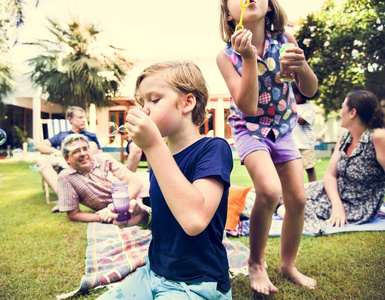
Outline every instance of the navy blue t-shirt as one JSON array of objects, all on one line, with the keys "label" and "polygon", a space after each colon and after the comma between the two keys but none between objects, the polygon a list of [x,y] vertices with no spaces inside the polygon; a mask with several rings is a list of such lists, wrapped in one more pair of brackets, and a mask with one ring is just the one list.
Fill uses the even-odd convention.
[{"label": "navy blue t-shirt", "polygon": [[196,180],[213,176],[224,182],[224,192],[218,208],[206,229],[196,236],[190,236],[186,234],[171,212],[164,198],[153,172],[150,170],[150,194],[152,210],[152,240],[149,250],[150,268],[157,274],[170,280],[187,282],[217,282],[219,291],[226,292],[230,290],[229,268],[226,250],[222,242],[227,215],[228,197],[228,191],[230,184],[230,176],[233,166],[231,149],[226,141],[220,138],[204,138],[199,140],[174,156],[175,161],[186,178],[192,183]]},{"label": "navy blue t-shirt", "polygon": [[[65,137],[70,134],[74,134],[75,133],[70,130],[70,131],[64,131],[60,132],[54,136],[48,139],[54,148],[61,147],[61,144]],[[100,149],[101,149],[98,139],[96,135],[96,134],[84,130],[78,133],[84,135],[88,138],[88,140],[91,142],[95,142],[99,150]]]}]

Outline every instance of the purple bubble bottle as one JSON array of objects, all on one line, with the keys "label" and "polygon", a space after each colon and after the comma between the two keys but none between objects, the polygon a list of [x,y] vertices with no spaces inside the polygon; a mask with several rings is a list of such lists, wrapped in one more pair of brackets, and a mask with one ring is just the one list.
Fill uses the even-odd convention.
[{"label": "purple bubble bottle", "polygon": [[123,181],[119,181],[117,182],[113,182],[112,185],[112,199],[115,209],[115,213],[118,214],[118,218],[115,220],[118,222],[127,222],[131,217],[131,216],[128,210],[129,210],[129,198],[128,189],[126,183]]}]

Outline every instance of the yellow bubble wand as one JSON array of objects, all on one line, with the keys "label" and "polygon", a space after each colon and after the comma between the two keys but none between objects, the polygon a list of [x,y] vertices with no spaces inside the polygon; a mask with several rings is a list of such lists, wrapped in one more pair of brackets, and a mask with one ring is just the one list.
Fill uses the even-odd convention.
[{"label": "yellow bubble wand", "polygon": [[242,10],[241,13],[240,20],[238,24],[235,29],[235,31],[239,30],[239,29],[243,30],[244,28],[243,24],[242,24],[244,12],[247,7],[249,6],[250,2],[250,0],[240,0],[240,5]]}]

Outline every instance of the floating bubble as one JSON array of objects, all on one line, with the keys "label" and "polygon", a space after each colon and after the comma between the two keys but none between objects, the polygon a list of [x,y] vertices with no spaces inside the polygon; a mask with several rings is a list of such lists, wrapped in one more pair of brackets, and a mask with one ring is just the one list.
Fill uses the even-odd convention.
[{"label": "floating bubble", "polygon": [[19,148],[15,148],[17,149],[12,150],[12,157],[17,160],[19,160],[23,157],[22,156],[24,153],[23,149]]},{"label": "floating bubble", "polygon": [[0,172],[0,186],[2,184],[4,177]]},{"label": "floating bubble", "polygon": [[34,171],[36,172],[40,172],[42,169],[43,168],[38,166],[36,161],[34,160],[33,160],[29,162],[29,168]]},{"label": "floating bubble", "polygon": [[4,130],[0,128],[0,146],[4,144],[5,143],[7,139],[7,135],[5,131]]},{"label": "floating bubble", "polygon": [[126,125],[126,124],[119,126],[118,131],[120,134],[126,134],[128,133],[128,129]]},{"label": "floating bubble", "polygon": [[118,125],[114,122],[109,122],[109,135],[112,136],[116,134],[118,130]]}]

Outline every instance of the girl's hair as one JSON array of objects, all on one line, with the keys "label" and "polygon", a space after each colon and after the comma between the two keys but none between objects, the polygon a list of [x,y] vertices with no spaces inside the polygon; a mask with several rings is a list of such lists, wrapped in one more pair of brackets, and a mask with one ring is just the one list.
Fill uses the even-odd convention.
[{"label": "girl's hair", "polygon": [[68,134],[62,142],[61,147],[62,154],[64,158],[67,158],[69,154],[70,151],[73,150],[69,145],[74,141],[81,141],[79,140],[86,142],[89,147],[89,142],[88,138],[84,135],[80,134]]},{"label": "girl's hair", "polygon": [[[265,29],[272,32],[285,32],[285,26],[288,22],[287,16],[283,8],[280,4],[278,0],[269,0],[268,3],[269,6],[272,10],[266,14],[265,21]],[[220,31],[221,39],[226,43],[230,43],[231,36],[232,36],[235,30],[236,25],[234,20],[228,21],[229,12],[227,4],[227,0],[220,0]]]},{"label": "girl's hair", "polygon": [[138,103],[143,106],[144,102],[140,94],[139,86],[145,78],[156,75],[161,74],[163,81],[181,95],[186,95],[191,92],[196,98],[196,105],[192,112],[192,120],[194,124],[198,126],[202,125],[207,117],[206,107],[209,99],[209,93],[207,84],[199,68],[195,63],[186,61],[181,62],[175,61],[167,61],[169,62],[156,63],[145,69],[137,78],[135,90],[135,98]]},{"label": "girl's hair", "polygon": [[383,128],[385,125],[384,112],[381,110],[378,99],[374,94],[368,91],[364,90],[357,90],[359,91],[354,91],[347,94],[347,101],[346,103],[349,109],[349,111],[356,108],[357,114],[362,122],[369,128]]}]

